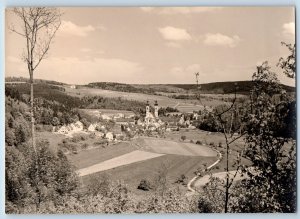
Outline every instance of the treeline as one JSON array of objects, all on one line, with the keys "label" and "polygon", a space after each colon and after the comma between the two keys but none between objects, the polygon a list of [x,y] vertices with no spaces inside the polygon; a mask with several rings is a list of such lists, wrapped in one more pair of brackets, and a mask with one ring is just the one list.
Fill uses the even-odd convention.
[{"label": "treeline", "polygon": [[83,96],[85,97],[81,98],[82,104],[82,108],[92,109],[96,109],[100,108],[105,109],[116,109],[121,110],[132,111],[136,113],[141,113],[141,114],[145,113],[145,110],[146,104],[143,102],[136,101],[132,100],[122,99],[121,97],[115,98],[109,98],[98,96]]},{"label": "treeline", "polygon": [[[99,96],[85,96],[81,98],[68,95],[64,92],[63,88],[46,84],[37,84],[34,86],[35,108],[35,119],[37,124],[48,125],[60,125],[72,123],[83,119],[81,115],[78,111],[79,108],[92,109],[115,109],[132,111],[139,114],[145,114],[145,103],[136,101],[119,98],[107,98]],[[19,84],[14,86],[9,85],[5,87],[5,94],[6,96],[24,103],[30,104],[30,88],[29,84]]]},{"label": "treeline", "polygon": [[95,83],[90,83],[87,85],[86,86],[91,88],[95,88],[107,90],[118,91],[125,92],[138,93],[155,94],[155,90],[150,88],[146,89],[142,88],[138,88],[133,86],[129,84],[118,83],[110,82],[93,82]]},{"label": "treeline", "polygon": [[158,114],[161,116],[165,116],[168,114],[166,113],[179,112],[179,110],[175,108],[169,107],[163,108],[165,107],[161,107],[160,109],[159,107]]},{"label": "treeline", "polygon": [[[5,77],[5,82],[25,82],[29,83],[30,82],[29,78],[21,77]],[[55,81],[51,80],[39,79],[34,79],[34,83],[42,83],[46,84],[59,85],[65,85],[65,83]]]},{"label": "treeline", "polygon": [[[225,112],[231,106],[227,105],[220,105],[214,108],[212,112],[206,111],[199,111],[200,117],[195,121],[192,123],[198,128],[202,130],[213,132],[222,132],[224,126],[226,130],[230,129],[238,133],[245,131],[247,124],[247,116],[252,113],[251,110],[251,101],[246,101],[241,103],[237,103],[234,108],[230,111]],[[287,112],[280,121],[280,126],[276,123],[276,129],[273,133],[274,136],[280,136],[285,138],[289,138],[296,139],[296,103],[294,100],[290,100],[285,105]],[[216,115],[221,114],[226,123],[220,123]],[[281,112],[280,107],[276,113],[280,114]],[[234,112],[231,111],[234,110]]]},{"label": "treeline", "polygon": [[[232,82],[216,82],[204,84],[200,84],[199,87],[195,84],[172,84],[172,87],[173,86],[187,90],[197,91],[197,92],[201,91],[202,93],[223,94],[231,94],[236,92],[238,94],[246,94],[248,95],[253,88],[254,86],[254,82],[252,81],[236,81]],[[295,92],[295,87],[291,87],[286,85],[281,84],[280,87],[288,92]],[[258,83],[264,84],[264,82],[260,82]]]}]

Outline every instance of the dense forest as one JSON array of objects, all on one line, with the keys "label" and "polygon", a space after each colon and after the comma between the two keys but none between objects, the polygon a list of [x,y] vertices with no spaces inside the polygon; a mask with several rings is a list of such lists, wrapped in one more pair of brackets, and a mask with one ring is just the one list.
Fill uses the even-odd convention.
[{"label": "dense forest", "polygon": [[[249,94],[249,92],[253,89],[254,85],[254,81],[235,81],[231,82],[216,82],[204,84],[199,84],[199,87],[195,84],[172,84],[172,86],[182,88],[186,90],[197,91],[201,91],[201,93],[222,94],[229,94],[233,93],[242,94]],[[285,90],[288,92],[295,92],[295,88],[285,85],[279,85]],[[259,82],[263,84],[265,83],[263,82]]]},{"label": "dense forest", "polygon": [[[24,82],[28,83],[29,82],[29,78],[23,77],[5,77],[5,82]],[[51,80],[39,79],[34,79],[34,83],[43,83],[55,85],[67,85],[64,83]]]}]

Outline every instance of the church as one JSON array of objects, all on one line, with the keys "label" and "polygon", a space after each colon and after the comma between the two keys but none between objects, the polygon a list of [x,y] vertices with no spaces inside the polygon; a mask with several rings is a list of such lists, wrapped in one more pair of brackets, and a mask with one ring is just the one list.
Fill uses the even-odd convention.
[{"label": "church", "polygon": [[162,121],[159,120],[158,113],[158,109],[159,109],[157,101],[155,101],[154,108],[154,116],[152,112],[151,114],[150,108],[149,101],[147,101],[146,108],[146,114],[144,119],[146,126],[148,126],[152,124],[155,124]]}]

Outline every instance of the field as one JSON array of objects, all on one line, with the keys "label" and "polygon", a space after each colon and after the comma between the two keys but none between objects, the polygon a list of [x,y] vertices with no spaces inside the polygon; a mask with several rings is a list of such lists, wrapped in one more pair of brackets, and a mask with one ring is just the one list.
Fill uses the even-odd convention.
[{"label": "field", "polygon": [[[172,141],[170,140],[144,137],[135,139],[129,142],[123,142],[103,148],[101,147],[82,151],[77,154],[68,155],[68,158],[77,169],[77,171],[81,177],[84,184],[88,184],[92,177],[104,174],[108,174],[111,181],[122,181],[127,184],[136,194],[143,194],[136,189],[142,179],[146,179],[151,182],[155,181],[161,171],[165,171],[168,183],[173,184],[181,175],[185,175],[187,181],[191,179],[195,176],[195,172],[200,168],[204,169],[204,165],[209,165],[217,160],[217,153],[211,149],[207,147],[186,142]],[[186,187],[181,186],[183,190]]]},{"label": "field", "polygon": [[128,153],[120,156],[114,157],[108,160],[106,160],[97,164],[84,168],[77,171],[79,175],[79,176],[83,176],[92,174],[98,172],[100,172],[119,167],[126,165],[151,159],[162,156],[165,154],[161,154],[143,151],[137,150]]},{"label": "field", "polygon": [[133,140],[133,143],[143,150],[155,153],[164,154],[171,154],[189,156],[213,157],[217,156],[217,153],[209,148],[204,146],[189,143],[179,142],[161,139],[149,138],[141,138]]},{"label": "field", "polygon": [[127,142],[122,142],[116,145],[110,145],[106,147],[101,147],[93,148],[88,150],[84,150],[77,154],[72,154],[68,155],[68,158],[74,166],[78,169],[84,168],[104,161],[133,151],[137,149]]},{"label": "field", "polygon": [[[165,170],[167,179],[169,183],[173,183],[184,173],[187,181],[192,179],[195,175],[196,171],[214,163],[217,159],[217,153],[209,148],[215,145],[223,144],[216,149],[222,152],[225,152],[224,136],[220,133],[214,133],[198,130],[181,129],[180,131],[166,133],[166,138],[162,139],[157,138],[141,137],[128,142],[121,142],[116,144],[102,145],[93,145],[98,140],[88,138],[76,144],[88,144],[87,149],[81,150],[76,154],[69,153],[67,156],[70,162],[74,165],[82,179],[83,184],[89,184],[91,177],[101,175],[104,173],[109,175],[109,178],[114,181],[120,180],[127,184],[136,194],[143,194],[136,189],[139,183],[143,178],[153,182],[158,176],[159,172]],[[50,147],[57,150],[58,145],[66,137],[49,132],[37,132],[40,139],[49,139]],[[240,139],[230,146],[231,152],[229,158],[229,169],[233,170],[234,159],[245,143]],[[213,173],[223,172],[227,161],[224,158],[217,166],[210,171]],[[251,164],[247,160],[243,160],[243,164]],[[182,136],[187,136],[185,141],[180,140]],[[200,140],[201,145],[195,143]],[[196,186],[202,185],[200,181]],[[187,189],[181,185],[181,189]]]},{"label": "field", "polygon": [[[121,181],[127,184],[132,191],[136,194],[141,195],[145,195],[145,192],[137,189],[137,187],[142,179],[145,179],[151,182],[155,182],[155,181],[159,176],[160,172],[166,172],[166,175],[168,183],[172,184],[183,174],[187,177],[187,181],[191,179],[195,176],[194,173],[198,168],[203,168],[203,164],[213,163],[217,158],[207,157],[186,156],[176,155],[166,155],[155,158],[141,162],[134,163],[127,165],[121,166],[117,168],[108,170],[104,172],[106,174],[108,174],[109,178],[113,181]],[[92,175],[84,176],[82,179],[84,184],[88,184],[91,178],[97,176],[102,176],[103,172],[99,172]],[[187,189],[182,186],[181,189]]]},{"label": "field", "polygon": [[[198,100],[178,99],[171,98],[166,96],[157,95],[153,95],[140,93],[134,93],[115,91],[91,88],[82,87],[77,89],[66,88],[66,93],[73,96],[81,97],[87,95],[96,96],[100,96],[110,98],[123,98],[129,100],[133,100],[142,102],[146,102],[148,100],[151,105],[157,100],[160,107],[172,107],[177,109],[182,112],[188,112],[197,111],[203,109],[203,107]],[[207,106],[216,106],[225,102],[218,100],[207,101],[203,100],[203,104]]]}]

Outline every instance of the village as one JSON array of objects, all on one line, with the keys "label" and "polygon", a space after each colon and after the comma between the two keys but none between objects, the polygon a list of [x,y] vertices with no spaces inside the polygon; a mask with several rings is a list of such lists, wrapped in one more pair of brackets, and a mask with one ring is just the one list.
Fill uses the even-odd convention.
[{"label": "village", "polygon": [[160,108],[157,101],[155,101],[152,108],[148,100],[147,102],[145,111],[145,115],[139,116],[130,111],[124,111],[100,109],[85,110],[90,114],[98,118],[98,121],[90,124],[87,127],[83,122],[79,121],[66,125],[53,127],[52,133],[66,136],[67,138],[71,138],[77,134],[91,134],[100,139],[105,139],[109,142],[119,142],[123,140],[128,140],[134,137],[140,136],[163,137],[165,132],[179,131],[179,129],[196,129],[194,122],[198,120],[201,116],[201,111],[197,112],[196,111],[188,113],[176,112],[167,113],[164,115],[159,115],[159,110]]}]

